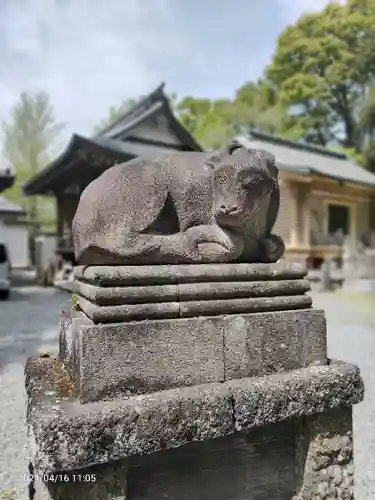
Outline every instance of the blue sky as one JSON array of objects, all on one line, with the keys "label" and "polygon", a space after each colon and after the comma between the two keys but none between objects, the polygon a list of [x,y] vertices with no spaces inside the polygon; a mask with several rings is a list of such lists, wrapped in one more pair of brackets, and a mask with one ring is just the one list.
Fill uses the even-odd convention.
[{"label": "blue sky", "polygon": [[94,124],[106,115],[109,106],[150,91],[162,81],[166,81],[166,90],[181,95],[216,97],[230,97],[242,83],[259,77],[274,51],[277,37],[285,26],[295,21],[303,12],[322,9],[328,0],[104,0],[0,0],[0,119],[5,119],[22,90],[46,89],[51,95],[57,119],[66,123],[65,135],[75,132],[89,134]]}]

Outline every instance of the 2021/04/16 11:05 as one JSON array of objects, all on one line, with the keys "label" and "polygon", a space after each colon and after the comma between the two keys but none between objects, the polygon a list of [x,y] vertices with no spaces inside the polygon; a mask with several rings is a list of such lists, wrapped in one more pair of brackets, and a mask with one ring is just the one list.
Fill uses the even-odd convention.
[{"label": "2021/04/16 11:05", "polygon": [[66,483],[70,482],[75,483],[92,483],[96,482],[96,474],[25,474],[25,481],[33,481],[38,480],[42,481],[46,483],[48,482],[55,483]]}]

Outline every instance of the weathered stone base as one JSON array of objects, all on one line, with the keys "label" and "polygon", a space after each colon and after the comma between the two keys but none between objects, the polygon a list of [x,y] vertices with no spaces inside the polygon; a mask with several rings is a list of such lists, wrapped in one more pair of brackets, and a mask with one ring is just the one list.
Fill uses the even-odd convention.
[{"label": "weathered stone base", "polygon": [[78,295],[78,306],[95,323],[109,323],[204,316],[243,314],[255,312],[282,311],[309,308],[312,304],[311,298],[305,294],[310,288],[309,282],[305,280],[306,270],[303,266],[284,262],[273,264],[227,264],[148,266],[80,266],[75,269],[75,288]]},{"label": "weathered stone base", "polygon": [[293,370],[327,362],[326,341],[326,326],[324,312],[312,309],[311,297],[306,294],[311,285],[304,278],[306,270],[303,266],[285,262],[273,264],[231,264],[148,266],[79,266],[75,270],[78,309],[62,311],[60,335],[60,359],[74,380],[81,403],[149,393],[169,389],[265,375]]},{"label": "weathered stone base", "polygon": [[264,375],[307,367],[313,364],[322,365],[327,363],[326,340],[326,323],[323,311],[314,309],[234,315],[163,320],[156,320],[96,325],[81,312],[67,309],[62,311],[60,335],[60,359],[75,381],[81,402],[111,399],[119,395],[127,397],[162,390]]},{"label": "weathered stone base", "polygon": [[300,431],[297,452],[298,463],[300,467],[299,476],[301,483],[299,494],[294,498],[298,500],[327,500],[331,499],[354,500],[354,474],[353,451],[352,408],[341,408],[302,419],[299,423]]},{"label": "weathered stone base", "polygon": [[[64,394],[57,359],[31,358],[27,364],[28,422],[33,444],[32,462],[37,475],[48,474],[47,486],[35,483],[34,500],[109,499],[146,500],[212,498],[216,500],[291,499],[305,500],[337,498],[342,500],[353,499],[352,465],[351,406],[363,399],[363,386],[358,368],[337,362],[283,374],[170,390],[116,401],[82,404]],[[71,486],[83,472],[90,484]],[[89,479],[95,473],[95,481]]]},{"label": "weathered stone base", "polygon": [[87,468],[71,471],[47,474],[41,474],[34,470],[34,479],[30,487],[30,500],[123,500],[128,499],[127,492],[127,461],[122,462],[118,461],[113,463],[94,466]]},{"label": "weathered stone base", "polygon": [[32,447],[31,469],[35,479],[31,486],[33,500],[211,500],[286,500],[353,499],[353,463],[350,407],[363,399],[363,384],[357,367],[327,360],[325,312],[312,309],[304,267],[282,262],[268,265],[226,264],[219,265],[78,267],[75,271],[79,310],[68,308],[62,311],[61,318],[59,358],[31,358],[26,365],[26,386],[28,397],[28,428]]},{"label": "weathered stone base", "polygon": [[214,498],[218,500],[269,499],[292,500],[354,500],[354,477],[351,408],[331,409],[325,413],[265,426],[246,432],[240,432],[233,435],[199,443],[191,443],[182,447],[144,456],[135,456],[128,459],[78,470],[45,474],[46,484],[36,472],[31,500],[163,500],[167,498],[173,500],[188,500],[197,498]]}]

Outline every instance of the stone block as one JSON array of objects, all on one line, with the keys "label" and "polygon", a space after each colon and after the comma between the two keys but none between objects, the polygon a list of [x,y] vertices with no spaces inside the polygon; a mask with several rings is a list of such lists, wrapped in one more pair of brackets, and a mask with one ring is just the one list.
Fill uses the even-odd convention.
[{"label": "stone block", "polygon": [[152,285],[120,287],[108,287],[95,286],[84,282],[76,281],[76,291],[88,301],[99,306],[112,306],[126,304],[150,304],[154,303],[217,300],[241,298],[292,296],[301,295],[310,290],[309,280],[295,279],[292,280],[242,281],[183,283],[172,285]]},{"label": "stone block", "polygon": [[148,500],[206,498],[241,500],[245,498],[311,500],[322,498],[353,499],[353,463],[351,417],[351,406],[363,400],[363,385],[358,369],[354,366],[337,362],[286,373],[170,390],[113,401],[82,404],[61,390],[60,380],[63,369],[60,361],[52,358],[30,358],[26,367],[26,387],[28,398],[28,428],[32,450],[30,471],[37,479],[29,485],[33,500],[105,500]]},{"label": "stone block", "polygon": [[301,419],[297,426],[297,448],[298,480],[299,488],[294,500],[308,500],[336,498],[346,500],[354,500],[354,489],[353,433],[352,422],[352,409],[348,407],[342,407]]},{"label": "stone block", "polygon": [[83,327],[89,327],[92,325],[92,321],[80,311],[76,311],[70,307],[61,310],[60,317],[59,351],[59,358],[64,364],[70,375],[78,388],[80,379],[81,341],[81,332]]},{"label": "stone block", "polygon": [[182,283],[205,282],[235,282],[267,280],[284,280],[303,279],[308,272],[302,264],[280,261],[274,264],[240,264],[226,263],[218,264],[164,265],[120,266],[77,266],[74,270],[75,280],[98,286],[109,287],[175,284]]},{"label": "stone block", "polygon": [[317,366],[276,375],[238,380],[227,382],[231,389],[234,403],[233,414],[236,430],[240,431],[286,420],[292,417],[301,417],[325,412],[334,408],[350,407],[363,399],[364,390],[358,367],[339,362],[335,362],[325,366]]},{"label": "stone block", "polygon": [[239,431],[248,431],[266,425],[325,412],[334,408],[349,407],[363,400],[363,384],[358,368],[340,362],[302,369],[289,373],[170,390],[108,402],[81,403],[60,390],[58,373],[55,359],[31,358],[26,365],[26,387],[28,398],[28,426],[34,452],[32,459],[37,471],[44,473],[74,470],[85,467],[157,452],[162,450],[176,448],[191,442],[207,441],[212,439],[231,435]]},{"label": "stone block", "polygon": [[135,457],[129,461],[128,482],[128,496],[133,500],[163,500],[167,498],[175,500],[209,499],[222,500],[265,499],[281,499],[290,500],[295,493],[297,479],[295,457],[296,448],[293,424],[275,425],[273,429],[267,428],[252,432],[239,434],[206,442],[189,444],[177,449],[164,451],[147,456]]},{"label": "stone block", "polygon": [[46,474],[30,473],[30,499],[36,500],[127,500],[127,461],[121,463],[117,462],[109,464],[90,467],[77,470]]},{"label": "stone block", "polygon": [[211,316],[223,314],[241,314],[255,312],[277,311],[284,310],[304,309],[312,306],[312,300],[310,296],[304,295],[294,295],[290,296],[279,296],[215,300],[166,302],[154,303],[130,304],[111,306],[99,306],[87,300],[81,296],[78,297],[78,303],[81,310],[95,323],[123,323],[131,321],[138,321],[158,319],[167,319],[187,317],[206,316]]},{"label": "stone block", "polygon": [[77,371],[74,377],[78,382],[81,401],[92,401],[114,397],[120,394],[127,396],[152,392],[159,390],[182,386],[189,386],[211,382],[222,382],[224,377],[223,334],[220,317],[146,321],[104,325],[95,325],[79,312],[80,318],[73,319],[71,349],[70,358]]},{"label": "stone block", "polygon": [[307,308],[312,305],[312,299],[305,294],[310,288],[310,284],[304,277],[306,270],[301,266],[284,263],[275,264],[229,264],[154,266],[122,266],[110,267],[106,266],[78,267],[75,271],[79,307],[95,323],[107,323],[137,321],[152,319],[160,319],[218,315]]},{"label": "stone block", "polygon": [[308,309],[304,310],[224,316],[222,322],[224,334],[225,380],[250,377],[288,371],[314,364],[326,364],[327,360],[326,333],[326,324],[324,312],[320,310]]},{"label": "stone block", "polygon": [[305,309],[305,310],[187,318],[96,325],[80,311],[63,312],[64,326],[61,331],[60,348],[60,357],[74,380],[82,402],[112,398],[121,394],[126,396],[148,393],[153,391],[246,377],[258,376],[291,370],[315,364],[325,364],[327,360],[325,316],[321,310]]}]

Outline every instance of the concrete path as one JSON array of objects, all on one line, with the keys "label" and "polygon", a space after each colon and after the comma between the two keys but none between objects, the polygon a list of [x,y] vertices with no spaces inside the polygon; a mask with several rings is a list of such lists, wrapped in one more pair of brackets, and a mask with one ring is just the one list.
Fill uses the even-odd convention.
[{"label": "concrete path", "polygon": [[7,492],[14,491],[13,496],[3,497],[9,500],[28,500],[26,475],[28,465],[27,438],[25,428],[25,412],[24,367],[26,359],[39,349],[45,349],[50,351],[57,350],[58,327],[59,321],[58,310],[66,303],[68,295],[51,288],[26,287],[28,288],[14,288],[11,299],[6,302],[0,302],[0,492]]}]

